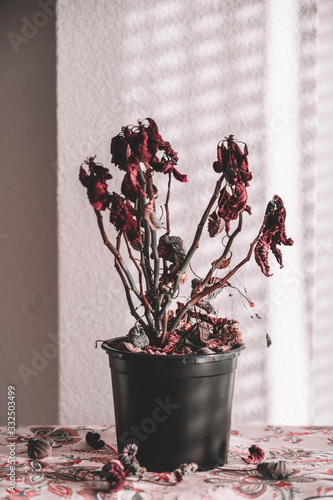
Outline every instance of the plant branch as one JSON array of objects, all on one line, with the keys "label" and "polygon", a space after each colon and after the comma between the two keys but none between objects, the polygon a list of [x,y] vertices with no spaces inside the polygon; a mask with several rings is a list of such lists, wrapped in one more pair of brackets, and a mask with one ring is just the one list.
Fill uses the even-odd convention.
[{"label": "plant branch", "polygon": [[202,217],[199,224],[198,224],[196,233],[192,244],[184,260],[180,269],[177,274],[174,285],[173,290],[173,296],[178,289],[181,278],[183,274],[187,268],[195,252],[199,247],[199,242],[202,234],[203,228],[205,224],[213,206],[219,194],[224,177],[224,173],[216,183],[215,187],[214,192]]},{"label": "plant branch", "polygon": [[166,213],[166,218],[167,234],[170,234],[170,222],[169,203],[171,191],[171,179],[172,181],[171,173],[169,173],[168,187],[165,205]]},{"label": "plant branch", "polygon": [[181,310],[171,324],[170,329],[173,330],[177,328],[179,322],[189,309],[193,307],[198,302],[203,298],[217,289],[223,287],[226,283],[244,264],[250,260],[253,250],[261,234],[266,221],[267,216],[265,216],[264,221],[256,237],[252,242],[250,246],[249,250],[245,258],[241,261],[222,279],[216,283],[206,288],[202,291],[190,299],[186,304]]},{"label": "plant branch", "polygon": [[[114,256],[115,258],[115,266],[121,278],[124,285],[127,298],[131,312],[134,317],[139,320],[140,317],[136,311],[132,300],[130,294],[131,289],[139,299],[142,305],[144,305],[144,303],[132,277],[130,272],[125,264],[123,259],[119,251],[109,240],[104,227],[102,214],[97,210],[95,208],[95,213],[97,218],[98,226],[104,243]],[[126,282],[125,275],[127,279]],[[128,282],[130,286],[129,289]],[[118,241],[118,245],[120,244]]]},{"label": "plant branch", "polygon": [[[151,229],[151,243],[152,255],[154,263],[154,296],[155,324],[157,332],[159,332],[161,328],[160,326],[160,322],[158,318],[158,313],[160,305],[160,299],[158,291],[159,287],[159,265],[160,261],[157,248],[157,238],[155,230]],[[148,162],[143,162],[146,168],[147,176],[147,193],[150,200],[154,200],[155,198],[153,186],[153,182],[152,178],[153,170],[150,166]],[[154,202],[154,211],[156,211],[155,204]]]},{"label": "plant branch", "polygon": [[123,233],[125,241],[127,246],[128,252],[130,258],[134,264],[138,272],[139,278],[140,293],[145,310],[145,315],[146,317],[150,316],[150,307],[148,302],[145,296],[143,288],[142,271],[142,270],[137,262],[137,261],[133,256],[130,246],[128,238],[126,233]]},{"label": "plant branch", "polygon": [[[150,242],[150,230],[149,226],[147,222],[144,218],[144,214],[145,200],[142,196],[139,199],[139,208],[140,214],[144,229],[144,235],[145,235],[143,248],[141,251],[141,266],[145,277],[147,290],[151,290],[151,280],[152,270],[150,264],[149,252]],[[139,180],[142,188],[145,193],[147,190],[147,185],[144,178],[143,174],[141,170],[139,170]]]},{"label": "plant branch", "polygon": [[[137,312],[134,306],[131,295],[130,290],[130,289],[127,282],[118,259],[116,255],[114,255],[115,261],[115,267],[120,277],[124,287],[127,300],[131,313],[140,324],[145,328],[147,327],[146,323],[145,323]],[[117,240],[117,251],[119,254],[120,242],[120,235],[118,235]]]}]

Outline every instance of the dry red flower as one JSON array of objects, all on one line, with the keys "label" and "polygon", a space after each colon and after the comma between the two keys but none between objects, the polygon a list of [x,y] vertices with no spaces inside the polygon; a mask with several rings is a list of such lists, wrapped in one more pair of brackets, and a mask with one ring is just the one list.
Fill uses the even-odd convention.
[{"label": "dry red flower", "polygon": [[269,250],[271,250],[281,268],[283,267],[282,256],[281,250],[277,248],[277,245],[281,245],[292,246],[294,242],[291,238],[287,238],[285,227],[286,211],[282,200],[279,196],[275,195],[272,200],[268,203],[265,216],[265,223],[260,237],[255,248],[255,259],[262,271],[264,275],[268,277],[273,275],[269,273],[270,269],[268,262],[268,258]]},{"label": "dry red flower", "polygon": [[84,163],[89,167],[88,174],[81,164],[79,175],[79,179],[83,185],[83,186],[87,188],[87,193],[89,201],[94,208],[99,211],[104,210],[107,208],[110,202],[110,195],[108,191],[107,180],[111,179],[112,177],[108,169],[99,164],[95,163],[95,157],[89,157]]},{"label": "dry red flower", "polygon": [[124,468],[120,461],[115,458],[104,465],[101,471],[101,476],[105,478],[109,484],[110,488],[113,492],[119,491],[123,489],[125,484],[126,478]]}]

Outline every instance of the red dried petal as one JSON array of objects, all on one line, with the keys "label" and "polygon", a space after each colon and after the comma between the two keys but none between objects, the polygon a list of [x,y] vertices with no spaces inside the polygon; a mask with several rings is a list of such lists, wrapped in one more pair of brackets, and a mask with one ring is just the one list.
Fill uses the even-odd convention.
[{"label": "red dried petal", "polygon": [[270,271],[270,267],[268,263],[268,256],[270,247],[268,242],[266,241],[268,236],[270,235],[264,234],[259,238],[259,239],[255,247],[254,253],[256,262],[259,266],[260,267],[263,274],[268,277],[272,276],[273,275],[268,272]]},{"label": "red dried petal", "polygon": [[[216,172],[223,172],[227,181],[230,185],[235,185],[241,183],[246,187],[249,185],[249,182],[252,178],[252,173],[249,172],[247,159],[248,151],[247,145],[245,144],[243,152],[239,146],[234,140],[234,135],[230,135],[222,141],[222,145],[218,145],[218,158],[216,162],[214,162],[213,167]],[[228,147],[224,146],[226,141]]]},{"label": "red dried petal", "polygon": [[145,162],[149,162],[153,156],[151,151],[149,150],[148,143],[148,134],[145,132],[143,132],[140,139],[138,149],[138,156],[140,161]]},{"label": "red dried petal", "polygon": [[172,354],[170,353],[174,352],[181,340],[181,336],[178,334],[174,332],[168,332],[166,338],[166,343],[162,350],[162,352]]},{"label": "red dried petal", "polygon": [[218,144],[217,149],[217,162],[216,160],[213,164],[213,168],[215,172],[220,173],[223,171],[223,161],[222,148],[226,149],[225,148],[222,144],[222,146]]},{"label": "red dried petal", "polygon": [[80,180],[84,187],[88,187],[89,181],[89,177],[88,179],[87,174],[86,172],[82,166],[83,165],[81,165],[79,173],[79,180]]},{"label": "red dried petal", "polygon": [[88,175],[82,165],[80,166],[79,179],[85,188],[87,188],[87,194],[89,201],[94,208],[99,211],[104,210],[107,208],[110,202],[110,195],[108,191],[107,180],[112,178],[112,177],[108,169],[104,167],[100,164],[96,164],[94,160],[96,157],[91,157],[84,162],[89,166],[89,171]]},{"label": "red dried petal", "polygon": [[133,210],[134,210],[129,203],[124,201],[121,197],[115,193],[111,196],[112,203],[110,213],[110,221],[116,228],[119,231],[133,232],[138,231],[137,227],[137,223],[135,219],[132,214]]},{"label": "red dried petal", "polygon": [[187,176],[186,174],[181,174],[178,170],[174,168],[173,170],[173,174],[176,180],[180,181],[181,182],[186,182],[188,181]]},{"label": "red dried petal", "polygon": [[126,166],[129,153],[128,143],[126,139],[123,134],[119,134],[111,139],[111,144],[110,151],[112,156],[111,161],[113,163],[117,166],[122,170],[126,170]]},{"label": "red dried petal", "polygon": [[280,250],[276,246],[283,244],[287,246],[293,245],[293,240],[286,237],[285,226],[286,211],[282,199],[276,195],[275,195],[267,206],[265,217],[266,218],[262,233],[255,247],[255,260],[260,267],[264,275],[271,276],[269,273],[270,268],[268,262],[268,258],[269,250],[271,250],[277,261],[280,265],[280,267],[283,267],[282,254]]},{"label": "red dried petal", "polygon": [[244,462],[251,464],[255,464],[260,462],[264,459],[265,455],[264,451],[259,447],[255,445],[252,445],[249,449],[249,453],[251,454],[247,457],[241,457]]}]

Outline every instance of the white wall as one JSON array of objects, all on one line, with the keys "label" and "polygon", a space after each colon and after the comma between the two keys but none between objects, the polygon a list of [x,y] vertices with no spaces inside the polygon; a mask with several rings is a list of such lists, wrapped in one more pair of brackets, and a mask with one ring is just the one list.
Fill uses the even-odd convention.
[{"label": "white wall", "polygon": [[[233,421],[284,423],[311,423],[311,411],[306,379],[300,399],[292,396],[299,392],[299,370],[311,357],[312,315],[307,283],[313,274],[299,275],[299,261],[305,266],[313,254],[313,240],[306,238],[306,231],[313,232],[313,201],[309,196],[305,221],[297,201],[299,194],[309,195],[314,172],[314,136],[308,136],[314,127],[315,1],[284,3],[272,1],[167,1],[139,0],[135,2],[59,0],[57,9],[58,77],[58,147],[59,167],[58,190],[59,240],[60,347],[60,423],[111,423],[113,419],[110,380],[107,357],[101,349],[94,350],[94,341],[127,333],[132,321],[127,309],[124,294],[114,270],[112,258],[103,246],[96,225],[95,216],[77,179],[79,166],[87,156],[97,154],[97,160],[110,167],[109,145],[111,137],[119,132],[121,126],[149,116],[156,120],[162,134],[180,155],[179,169],[189,175],[189,185],[173,185],[171,204],[173,229],[189,244],[215,178],[211,165],[215,158],[217,141],[231,133],[248,143],[250,150],[249,161],[255,177],[249,191],[253,215],[245,218],[245,228],[239,241],[244,243],[243,252],[257,231],[267,202],[276,192],[285,198],[288,207],[287,234],[297,237],[293,249],[285,249],[286,269],[282,271],[272,264],[275,275],[271,278],[279,293],[274,295],[272,287],[252,262],[235,283],[239,286],[246,285],[263,321],[252,320],[241,304],[238,318],[248,347],[239,360]],[[201,255],[192,262],[197,273],[203,273],[203,263],[210,262],[208,239],[202,242]],[[268,357],[265,345],[265,331],[270,333],[274,343]],[[274,41],[270,37],[279,35],[279,22],[290,39]],[[221,315],[231,314],[231,306],[221,302]],[[119,187],[119,172],[113,170],[112,185]],[[286,316],[286,304],[292,304],[296,297],[296,308],[290,307]],[[307,181],[299,182],[301,170]],[[276,368],[275,376],[270,368],[273,364]],[[282,332],[288,331],[291,341]]]},{"label": "white wall", "polygon": [[333,208],[333,199],[332,195],[333,185],[332,167],[333,147],[332,137],[333,133],[333,61],[332,57],[333,49],[333,3],[329,0],[321,0],[319,4],[319,26],[318,91],[318,137],[317,146],[318,150],[317,173],[316,206],[316,237],[315,268],[316,272],[315,287],[315,319],[314,323],[315,331],[313,348],[314,356],[314,385],[313,389],[314,403],[314,420],[319,425],[324,425],[332,422],[333,412],[333,365],[332,361],[333,345],[332,325],[333,319],[332,299],[333,295],[333,222],[332,218]]}]

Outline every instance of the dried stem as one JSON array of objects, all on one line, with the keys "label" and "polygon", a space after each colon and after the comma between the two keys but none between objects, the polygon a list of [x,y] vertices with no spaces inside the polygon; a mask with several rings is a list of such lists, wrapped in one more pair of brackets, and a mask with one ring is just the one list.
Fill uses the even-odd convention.
[{"label": "dried stem", "polygon": [[126,234],[127,233],[123,233],[125,241],[127,246],[128,252],[130,258],[134,264],[138,272],[139,278],[140,293],[145,310],[145,315],[147,318],[150,314],[150,307],[148,302],[145,296],[143,288],[142,271],[137,261],[133,256],[130,246],[128,238]]},{"label": "dried stem", "polygon": [[198,224],[196,233],[192,244],[176,277],[173,289],[173,295],[175,294],[179,286],[180,281],[183,274],[187,268],[195,252],[199,247],[199,242],[202,234],[203,228],[205,224],[213,206],[219,194],[221,187],[222,182],[224,178],[224,173],[216,183],[215,189],[213,194],[203,215],[199,224]]},{"label": "dried stem", "polygon": [[205,288],[213,274],[215,270],[219,268],[225,259],[226,259],[231,247],[234,240],[237,235],[241,232],[243,219],[243,215],[241,212],[239,215],[239,220],[237,228],[235,230],[229,238],[226,246],[221,257],[217,260],[216,260],[207,274],[205,278],[202,282],[202,287]]},{"label": "dried stem", "polygon": [[[144,162],[145,168],[146,168],[147,178],[147,193],[149,197],[150,200],[154,200],[155,196],[154,197],[153,183],[152,178],[153,174],[153,170],[150,166],[148,162]],[[154,209],[155,211],[155,207],[154,205]]]},{"label": "dried stem", "polygon": [[154,263],[154,294],[155,308],[154,306],[155,314],[155,322],[157,333],[161,329],[160,322],[158,317],[158,313],[160,306],[159,283],[159,267],[160,261],[157,248],[157,244],[156,231],[152,230],[151,232],[152,236],[151,244],[152,252]]},{"label": "dried stem", "polygon": [[215,187],[214,192],[202,217],[199,224],[198,224],[196,233],[192,244],[185,258],[181,267],[177,273],[172,292],[168,297],[162,308],[160,313],[160,317],[164,316],[172,302],[172,299],[177,291],[178,290],[180,281],[183,274],[186,270],[195,252],[199,247],[199,242],[202,234],[203,228],[205,224],[213,206],[219,194],[224,177],[224,173],[216,183]]},{"label": "dried stem", "polygon": [[171,189],[171,179],[172,181],[171,173],[169,173],[168,187],[165,205],[166,213],[166,218],[167,234],[171,233],[170,232],[170,221],[169,204]]},{"label": "dried stem", "polygon": [[164,345],[166,339],[167,329],[167,313],[165,313],[163,317],[162,325],[162,329],[161,344]]},{"label": "dried stem", "polygon": [[[98,225],[104,243],[114,256],[115,258],[115,266],[120,276],[124,286],[127,299],[132,315],[138,320],[140,320],[140,315],[136,312],[131,296],[130,291],[133,291],[143,305],[144,305],[140,293],[137,289],[135,283],[131,274],[124,262],[122,257],[119,251],[109,240],[105,231],[104,227],[102,214],[97,210],[95,208],[95,212],[97,219]],[[141,320],[140,322],[144,325],[146,324]],[[130,288],[128,285],[129,282]],[[119,242],[116,244],[120,244]]]},{"label": "dried stem", "polygon": [[203,298],[217,289],[223,287],[226,283],[244,264],[250,260],[254,247],[258,240],[261,234],[266,221],[267,216],[265,216],[264,221],[256,237],[250,245],[250,247],[247,256],[241,261],[222,279],[216,283],[206,288],[201,292],[191,298],[181,310],[171,324],[170,329],[173,330],[177,328],[179,322],[186,313],[190,309],[198,302]]},{"label": "dried stem", "polygon": [[[131,313],[142,326],[146,327],[146,325],[144,321],[140,317],[135,308],[132,299],[129,287],[124,274],[117,258],[115,254],[115,267],[120,277],[124,287],[127,300],[128,303],[130,308]],[[117,251],[119,254],[120,244],[120,233],[117,237]]]},{"label": "dried stem", "polygon": [[[155,319],[155,324],[157,332],[161,329],[160,322],[158,317],[158,313],[160,305],[160,298],[158,293],[159,283],[159,265],[160,261],[157,248],[157,239],[155,230],[151,230],[151,243],[152,255],[154,263],[154,307],[155,312],[156,310]],[[154,200],[155,198],[153,187],[152,174],[153,176],[153,170],[147,162],[143,162],[146,168],[147,176],[147,193],[150,200]],[[154,202],[154,211],[156,210]]]},{"label": "dried stem", "polygon": [[[150,244],[150,230],[149,226],[147,222],[143,217],[145,204],[145,199],[140,196],[139,203],[139,209],[142,220],[144,231],[145,236],[143,249],[141,251],[141,266],[145,277],[147,290],[151,289],[151,280],[152,270],[150,264],[149,252]],[[146,193],[147,186],[142,172],[140,169],[139,174],[139,180],[142,188]]]}]

